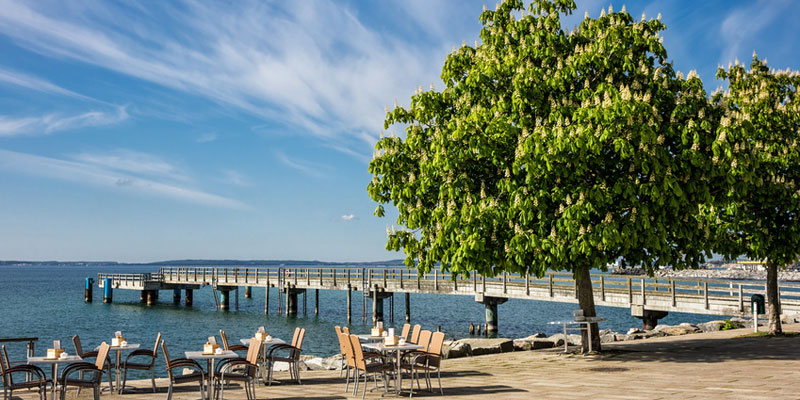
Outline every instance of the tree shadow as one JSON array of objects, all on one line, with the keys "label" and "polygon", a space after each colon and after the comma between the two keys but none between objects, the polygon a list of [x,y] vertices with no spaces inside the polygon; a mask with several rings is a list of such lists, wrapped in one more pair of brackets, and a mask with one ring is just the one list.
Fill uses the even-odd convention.
[{"label": "tree shadow", "polygon": [[603,345],[608,351],[595,356],[590,360],[603,361],[667,362],[686,363],[716,363],[730,361],[763,360],[786,361],[795,361],[800,360],[800,337],[739,337],[724,339],[695,339],[680,341],[648,342],[644,340],[640,343],[609,344]]}]

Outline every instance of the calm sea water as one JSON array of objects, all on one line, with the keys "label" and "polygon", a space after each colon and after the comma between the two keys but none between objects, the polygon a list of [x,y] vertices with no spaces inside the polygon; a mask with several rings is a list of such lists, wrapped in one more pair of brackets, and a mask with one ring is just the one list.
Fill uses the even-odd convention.
[{"label": "calm sea water", "polygon": [[[270,315],[264,316],[264,288],[253,288],[253,299],[244,299],[244,290],[240,290],[239,311],[214,311],[214,300],[210,288],[195,290],[193,308],[172,304],[172,291],[162,291],[158,306],[149,306],[139,303],[139,291],[114,290],[113,304],[102,304],[102,290],[95,286],[93,303],[83,303],[85,277],[97,278],[97,272],[155,272],[157,267],[9,267],[0,267],[0,337],[38,337],[37,354],[41,354],[53,340],[60,339],[69,353],[74,352],[70,338],[77,333],[86,347],[94,347],[102,341],[109,341],[115,331],[122,331],[130,343],[141,343],[143,348],[152,348],[157,332],[162,332],[173,357],[181,356],[186,350],[200,350],[209,335],[218,335],[219,329],[224,329],[232,342],[251,337],[258,326],[265,326],[271,335],[290,340],[294,328],[299,326],[307,329],[303,353],[326,356],[339,352],[333,326],[346,324],[346,292],[320,290],[320,315],[315,317],[313,291],[308,294],[306,315],[302,315],[302,296],[300,300],[299,316],[290,318],[277,315],[278,298],[276,290],[271,290]],[[439,324],[448,337],[468,337],[468,324],[483,322],[484,307],[468,296],[413,294],[411,298],[411,319],[426,329],[435,330]],[[504,337],[523,337],[539,331],[550,335],[558,332],[558,327],[546,323],[571,317],[575,304],[510,299],[499,307],[500,335]],[[598,307],[598,314],[607,319],[600,328],[622,331],[641,326],[640,320],[633,318],[627,308]],[[361,316],[362,309],[361,292],[354,292],[352,332],[367,333],[372,322],[362,323]],[[703,322],[720,317],[691,314],[671,313],[659,322],[667,324]],[[405,311],[402,293],[395,296],[395,327],[402,327]],[[24,354],[24,344],[7,344],[13,359],[21,359]],[[388,299],[385,303],[386,324],[390,327]],[[367,302],[367,314],[371,316],[371,304]]]}]

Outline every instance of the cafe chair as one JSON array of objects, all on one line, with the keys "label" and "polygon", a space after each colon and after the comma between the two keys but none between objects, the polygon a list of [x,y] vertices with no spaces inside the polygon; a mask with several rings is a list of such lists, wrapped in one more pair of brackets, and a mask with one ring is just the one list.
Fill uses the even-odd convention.
[{"label": "cafe chair", "polygon": [[243,382],[247,399],[252,400],[256,400],[255,383],[257,379],[258,365],[258,360],[262,344],[260,340],[253,338],[250,341],[246,358],[227,359],[225,363],[214,374],[214,379],[218,383],[214,385],[214,392],[215,398],[224,399],[224,384],[228,384],[232,381]]},{"label": "cafe chair", "polygon": [[[96,361],[94,364],[87,362],[80,362],[69,364],[64,370],[59,380],[61,387],[61,399],[66,399],[66,391],[69,386],[74,386],[80,388],[92,388],[94,400],[100,400],[100,387],[103,375],[106,370],[107,359],[110,347],[108,343],[102,341],[96,356]],[[79,377],[71,378],[76,372]],[[86,376],[87,374],[91,376],[87,380]]]},{"label": "cafe chair", "polygon": [[[120,392],[124,391],[126,385],[128,370],[134,370],[151,371],[151,381],[153,392],[154,394],[156,391],[156,387],[154,375],[154,365],[157,358],[158,349],[162,336],[162,335],[159,331],[153,350],[139,349],[132,352],[128,355],[122,365],[124,371],[123,374],[122,386]],[[136,362],[130,360],[136,356]]]},{"label": "cafe chair", "polygon": [[[429,341],[424,350],[414,351],[406,355],[405,359],[410,361],[402,366],[403,369],[409,371],[411,375],[411,386],[409,396],[413,396],[413,381],[416,376],[418,388],[420,390],[419,377],[420,372],[424,373],[428,391],[432,389],[431,378],[431,373],[436,372],[439,385],[440,393],[443,394],[443,389],[441,383],[440,367],[441,363],[441,352],[445,336],[444,332],[436,332],[428,336]],[[423,339],[425,333],[430,331],[423,331],[420,338]]]},{"label": "cafe chair", "polygon": [[[302,346],[306,330],[303,328],[296,328],[293,337],[292,344],[280,344],[272,346],[266,358],[268,365],[268,370],[267,381],[271,386],[272,380],[272,374],[275,362],[285,362],[289,364],[290,379],[297,381],[298,384],[301,384],[299,369],[300,356],[302,351]],[[279,354],[284,351],[287,352],[282,355]]]},{"label": "cafe chair", "polygon": [[249,351],[247,346],[240,344],[229,345],[228,339],[226,334],[224,330],[219,330],[224,350],[228,350],[236,352],[239,351],[243,351],[247,352]]},{"label": "cafe chair", "polygon": [[343,372],[347,372],[349,377],[349,368],[347,365],[347,357],[346,353],[345,344],[342,338],[342,333],[343,335],[342,329],[339,325],[334,327],[336,333],[340,349],[340,353],[342,357],[340,367],[339,376],[341,376]]},{"label": "cafe chair", "polygon": [[418,344],[419,337],[421,330],[421,325],[417,324],[416,323],[413,328],[409,342],[414,344]]},{"label": "cafe chair", "polygon": [[[45,372],[37,366],[33,365],[23,364],[12,366],[6,350],[5,345],[2,345],[0,355],[0,376],[2,376],[3,390],[3,399],[6,400],[13,398],[13,390],[38,388],[39,395],[40,399],[46,400],[47,386],[52,383],[51,379],[47,378]],[[20,380],[15,382],[13,375],[24,375],[24,379],[20,376]]]},{"label": "cafe chair", "polygon": [[[393,366],[389,363],[386,363],[382,355],[373,353],[367,355],[362,350],[360,341],[357,335],[349,335],[350,351],[352,351],[352,356],[355,382],[353,395],[356,396],[358,391],[360,377],[363,376],[364,380],[364,387],[361,399],[365,399],[367,383],[369,375],[373,375],[377,381],[377,374],[381,374],[384,385],[384,390],[388,389],[388,383],[387,374],[393,370]],[[367,361],[374,360],[371,362]]]},{"label": "cafe chair", "polygon": [[[93,351],[83,352],[82,344],[79,335],[73,335],[72,340],[76,354],[84,360],[88,362],[87,359],[92,359],[97,357],[99,351]],[[113,391],[112,375],[111,374],[112,369],[115,369],[115,364],[111,361],[110,356],[106,356],[106,361],[105,366],[107,374],[109,387],[109,391]],[[81,387],[78,388],[78,393],[80,393]],[[81,375],[81,379],[83,378]]]},{"label": "cafe chair", "polygon": [[410,340],[408,336],[410,331],[411,326],[409,323],[405,323],[403,326],[401,333],[399,337],[404,340],[406,341]]},{"label": "cafe chair", "polygon": [[[340,346],[344,355],[343,359],[344,363],[343,369],[346,371],[346,383],[345,392],[349,392],[349,388],[351,373],[355,368],[355,364],[353,351],[348,334],[342,332],[338,334]],[[379,352],[371,351],[362,351],[362,354],[365,359],[375,359],[386,360],[385,356]],[[356,376],[354,372],[353,376],[354,380]]]},{"label": "cafe chair", "polygon": [[[198,382],[202,400],[205,400],[205,374],[201,366],[197,361],[185,358],[170,359],[165,340],[161,340],[161,344],[162,352],[164,356],[169,380],[169,384],[167,396],[167,400],[172,398],[173,384],[181,384],[191,382]],[[195,371],[188,374],[178,374],[173,370],[177,368],[187,368]],[[208,372],[213,373],[213,371]]]}]

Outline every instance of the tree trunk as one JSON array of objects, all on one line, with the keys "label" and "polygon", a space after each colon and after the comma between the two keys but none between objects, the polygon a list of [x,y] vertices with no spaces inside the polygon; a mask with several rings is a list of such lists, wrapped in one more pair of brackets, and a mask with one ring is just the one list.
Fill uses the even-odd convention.
[{"label": "tree trunk", "polygon": [[[575,273],[578,300],[580,309],[583,311],[585,317],[595,317],[596,315],[593,293],[590,275],[589,271],[589,267],[578,267]],[[592,341],[592,350],[597,351],[601,351],[601,345],[598,327],[597,323],[592,323],[591,327],[592,337],[589,339],[586,331],[582,331],[582,345],[584,349],[588,349],[588,339]]]},{"label": "tree trunk", "polygon": [[767,310],[769,321],[769,334],[782,334],[781,318],[781,308],[778,290],[778,265],[770,260],[768,260],[766,265],[767,271]]}]

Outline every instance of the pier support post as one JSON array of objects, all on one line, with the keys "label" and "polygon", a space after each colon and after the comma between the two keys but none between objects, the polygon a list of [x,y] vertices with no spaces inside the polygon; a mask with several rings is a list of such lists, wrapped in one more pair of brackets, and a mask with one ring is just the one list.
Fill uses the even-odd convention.
[{"label": "pier support post", "polygon": [[480,303],[484,304],[485,308],[485,333],[488,334],[496,333],[498,330],[499,322],[498,305],[504,303],[509,299],[504,298],[484,296],[482,292],[475,295],[475,300]]},{"label": "pier support post", "polygon": [[86,277],[85,288],[85,294],[84,298],[85,302],[90,303],[94,302],[93,301],[93,288],[94,282],[93,278]]},{"label": "pier support post", "polygon": [[385,321],[384,314],[384,299],[391,297],[393,293],[381,291],[377,288],[379,287],[375,287],[369,292],[368,296],[372,299],[372,320],[373,324],[379,321]]},{"label": "pier support post", "polygon": [[185,289],[185,306],[188,307],[192,307],[193,303],[193,289]]},{"label": "pier support post", "polygon": [[315,315],[319,315],[319,289],[315,289]]},{"label": "pier support post", "polygon": [[405,321],[406,323],[410,323],[410,293],[406,292],[405,294],[404,292],[405,302]]},{"label": "pier support post", "polygon": [[181,290],[179,289],[174,289],[173,292],[173,303],[177,305],[179,305],[181,302]]},{"label": "pier support post", "polygon": [[146,303],[147,295],[148,290],[141,290],[140,293],[140,303]]},{"label": "pier support post", "polygon": [[265,315],[269,315],[269,303],[270,287],[268,284],[265,289],[265,304],[264,313]]},{"label": "pier support post", "polygon": [[222,289],[221,291],[220,289],[220,309],[226,311],[230,309],[230,291],[226,289]]},{"label": "pier support post", "polygon": [[649,310],[640,305],[631,305],[631,315],[642,320],[643,329],[645,331],[654,329],[658,324],[658,320],[667,316],[669,312],[663,311]]},{"label": "pier support post", "polygon": [[347,323],[350,324],[352,320],[352,288],[350,284],[348,284],[347,287]]},{"label": "pier support post", "polygon": [[154,305],[157,301],[157,291],[153,290],[146,290],[146,302],[148,306],[150,306]]},{"label": "pier support post", "polygon": [[250,286],[246,286],[245,288],[245,292],[244,297],[247,298],[252,298],[252,287]]},{"label": "pier support post", "polygon": [[287,316],[296,316],[298,312],[298,292],[287,288],[287,301],[286,312]]},{"label": "pier support post", "polygon": [[112,279],[110,278],[105,278],[104,281],[104,297],[103,302],[106,303],[112,303],[113,299],[113,294]]}]

